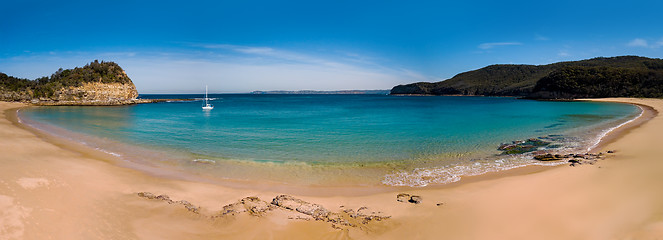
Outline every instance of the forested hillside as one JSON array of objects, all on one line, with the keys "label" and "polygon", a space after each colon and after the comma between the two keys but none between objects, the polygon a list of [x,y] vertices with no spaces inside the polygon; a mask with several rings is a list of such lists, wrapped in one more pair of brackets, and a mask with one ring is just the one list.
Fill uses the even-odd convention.
[{"label": "forested hillside", "polygon": [[461,73],[448,80],[434,83],[422,82],[397,86],[392,89],[391,94],[457,95],[514,96],[537,98],[565,98],[588,97],[639,97],[663,97],[663,60],[633,56],[620,56],[622,57],[600,58],[570,62],[563,62],[545,65],[492,65],[477,70]]}]

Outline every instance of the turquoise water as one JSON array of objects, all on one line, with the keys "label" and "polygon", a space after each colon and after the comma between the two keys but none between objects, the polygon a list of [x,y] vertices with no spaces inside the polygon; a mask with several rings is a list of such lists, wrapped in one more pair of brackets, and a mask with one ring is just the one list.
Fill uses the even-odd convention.
[{"label": "turquoise water", "polygon": [[[431,169],[447,171],[461,167],[467,173],[531,163],[527,160],[499,154],[496,149],[500,143],[523,139],[553,135],[561,149],[583,149],[591,145],[602,130],[615,126],[638,115],[641,110],[633,105],[608,103],[572,102],[548,102],[486,97],[433,97],[366,95],[273,95],[222,94],[210,96],[215,110],[207,112],[201,110],[202,101],[172,102],[113,107],[39,107],[23,110],[19,116],[38,127],[80,141],[118,156],[128,161],[178,168],[184,172],[211,177],[239,179],[254,179],[256,174],[267,180],[316,184],[342,184],[377,183],[393,185],[421,185],[450,182],[457,176],[427,176],[436,174]],[[195,95],[149,95],[145,98],[180,98],[201,97]],[[423,172],[424,176],[412,183],[406,179]]]}]

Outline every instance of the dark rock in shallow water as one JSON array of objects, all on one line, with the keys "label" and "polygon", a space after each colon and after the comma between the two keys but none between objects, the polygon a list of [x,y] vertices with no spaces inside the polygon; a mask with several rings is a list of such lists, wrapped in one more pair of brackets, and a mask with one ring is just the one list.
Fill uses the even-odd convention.
[{"label": "dark rock in shallow water", "polygon": [[526,140],[513,141],[513,143],[503,144],[498,147],[498,150],[503,151],[502,154],[518,154],[530,152],[537,150],[539,147],[546,146],[550,144],[550,142],[544,141],[540,139],[532,138]]}]

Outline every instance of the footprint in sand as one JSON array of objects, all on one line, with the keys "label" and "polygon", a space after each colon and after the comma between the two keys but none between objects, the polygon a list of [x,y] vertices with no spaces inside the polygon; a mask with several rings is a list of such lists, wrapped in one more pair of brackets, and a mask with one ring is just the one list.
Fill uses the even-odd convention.
[{"label": "footprint in sand", "polygon": [[25,189],[34,189],[40,187],[47,186],[50,184],[49,180],[48,180],[44,178],[21,178],[16,181],[19,185]]}]

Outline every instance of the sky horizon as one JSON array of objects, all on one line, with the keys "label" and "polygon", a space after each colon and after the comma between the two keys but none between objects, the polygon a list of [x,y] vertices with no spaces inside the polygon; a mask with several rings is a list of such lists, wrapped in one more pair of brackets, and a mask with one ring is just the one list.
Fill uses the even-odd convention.
[{"label": "sky horizon", "polygon": [[403,4],[393,1],[332,2],[288,1],[190,1],[185,4],[174,1],[140,1],[122,0],[110,3],[74,1],[59,2],[43,1],[13,1],[5,3],[5,19],[0,24],[0,72],[17,77],[32,79],[52,74],[59,68],[81,67],[96,59],[116,62],[124,69],[142,94],[157,93],[200,93],[206,84],[214,93],[236,93],[263,90],[318,90],[389,89],[395,85],[423,81],[442,81],[460,73],[495,64],[530,64],[537,65],[602,57],[633,55],[663,59],[663,19],[659,18],[663,2],[638,0],[626,2],[594,1],[558,1],[553,3],[522,1],[466,1],[460,2],[416,1]]}]

